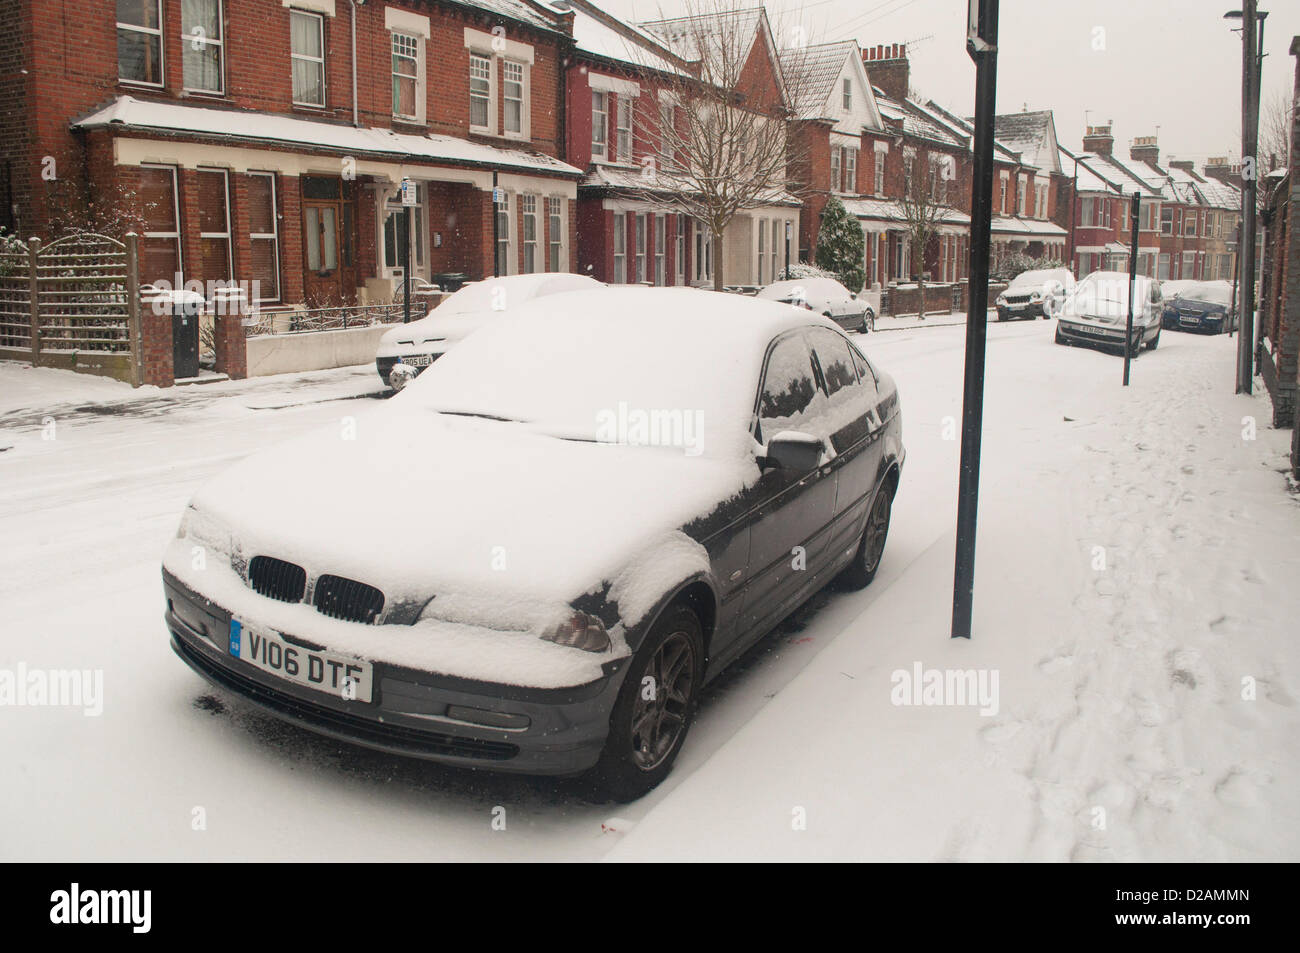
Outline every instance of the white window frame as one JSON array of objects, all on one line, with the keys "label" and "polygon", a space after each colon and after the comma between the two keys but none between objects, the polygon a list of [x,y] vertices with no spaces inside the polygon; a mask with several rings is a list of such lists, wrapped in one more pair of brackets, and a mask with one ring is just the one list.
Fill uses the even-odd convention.
[{"label": "white window frame", "polygon": [[[291,84],[292,88],[292,62],[297,61],[319,64],[321,79],[320,85],[321,101],[317,103],[297,99],[291,88],[292,105],[316,109],[325,109],[328,101],[327,86],[326,53],[324,38],[324,16],[318,12],[296,9],[290,9],[290,34]],[[320,40],[320,56],[316,57],[295,52],[292,47],[293,21],[295,17],[312,18],[316,23]]]},{"label": "white window frame", "polygon": [[[225,21],[224,16],[224,0],[211,0],[216,6],[217,22],[222,33],[217,39],[184,32],[185,26],[183,19],[181,36],[184,43],[200,43],[205,46],[217,46],[217,57],[219,84],[217,90],[191,86],[184,82],[184,54],[182,50],[182,65],[183,91],[203,95],[224,95],[226,86],[224,38]],[[182,15],[184,9],[182,4]]]},{"label": "white window frame", "polygon": [[844,154],[842,165],[844,180],[844,187],[843,191],[849,194],[857,195],[857,161],[859,148],[851,147],[844,147]]},{"label": "white window frame", "polygon": [[250,255],[252,241],[269,240],[273,242],[277,295],[273,297],[259,297],[255,299],[258,303],[271,303],[281,301],[283,292],[281,288],[282,278],[280,271],[280,254],[278,228],[278,207],[277,176],[274,172],[248,171],[248,176],[266,177],[270,182],[270,204],[272,232],[268,233],[249,233],[250,247]]},{"label": "white window frame", "polygon": [[646,212],[637,212],[634,219],[634,258],[635,262],[634,283],[640,284],[646,281],[648,263],[647,258],[648,250],[647,231],[648,225]]},{"label": "white window frame", "polygon": [[[391,30],[390,35],[390,61],[400,58],[413,61],[415,71],[413,75],[398,73],[394,64],[391,70],[391,78],[394,93],[399,80],[414,81],[413,114],[398,113],[395,107],[392,113],[393,118],[407,122],[424,123],[426,114],[425,69],[425,45],[424,38],[416,34],[401,30]],[[405,41],[414,47],[414,55],[397,51],[399,41]]]},{"label": "white window frame", "polygon": [[842,148],[837,146],[833,146],[830,152],[830,183],[831,191],[835,193],[842,193]]},{"label": "white window frame", "polygon": [[[502,118],[503,128],[502,133],[506,138],[526,139],[530,138],[530,69],[527,63],[511,59],[502,59],[502,93],[504,109]],[[518,70],[519,102],[519,127],[516,131],[509,128],[508,107],[511,100],[507,92],[513,80],[509,78],[512,69]]]},{"label": "white window frame", "polygon": [[177,166],[158,163],[140,163],[139,167],[144,168],[162,170],[169,172],[172,178],[173,194],[173,211],[175,232],[154,232],[144,231],[142,236],[146,239],[169,239],[174,241],[176,246],[176,258],[178,275],[183,281],[185,272],[183,243],[181,239],[181,224],[179,194],[179,171]]},{"label": "white window frame", "polygon": [[628,275],[627,266],[627,216],[625,212],[617,211],[614,213],[613,230],[613,283],[620,284],[626,284]]},{"label": "white window frame", "polygon": [[[200,232],[199,237],[201,241],[205,239],[223,239],[226,243],[228,280],[234,280],[233,254],[233,229],[231,201],[230,178],[228,169],[201,166],[196,168],[197,173],[220,174],[223,178],[223,190],[225,211],[226,231],[222,233]],[[204,275],[205,280],[211,277]]]},{"label": "white window frame", "polygon": [[[521,273],[526,274],[537,273],[538,232],[537,196],[532,194],[520,194],[519,201],[522,230],[522,256]],[[529,225],[533,233],[530,240],[529,236]]]},{"label": "white window frame", "polygon": [[888,153],[888,144],[876,142],[873,147],[874,158],[873,171],[873,194],[882,197],[885,193],[885,183],[886,161]]},{"label": "white window frame", "polygon": [[676,228],[674,269],[675,273],[675,285],[681,286],[686,283],[685,255],[687,235],[687,217],[678,213],[675,217]]},{"label": "white window frame", "polygon": [[1035,184],[1035,211],[1034,218],[1041,220],[1047,219],[1048,196],[1048,184]]},{"label": "white window frame", "polygon": [[1001,200],[1000,207],[1002,216],[1007,214],[1008,195],[1010,191],[1010,174],[1009,170],[1002,170],[999,174],[999,179],[1001,187]]},{"label": "white window frame", "polygon": [[[491,56],[471,50],[470,55],[469,78],[470,113],[470,131],[492,133],[495,127],[495,102],[494,61]],[[474,112],[473,105],[475,98],[484,98],[475,94],[474,87],[475,80],[483,81],[485,79],[487,84],[486,101],[487,125],[475,125],[473,117]],[[486,65],[486,77],[475,76],[476,60]]]},{"label": "white window frame", "polygon": [[[609,161],[609,101],[610,93],[604,90],[593,89],[591,93],[592,97],[592,123],[591,152],[593,160]],[[601,138],[597,140],[597,116],[601,119],[600,126]]]},{"label": "white window frame", "polygon": [[518,267],[513,251],[513,239],[514,235],[511,199],[511,192],[503,191],[503,203],[494,203],[494,216],[504,217],[504,229],[500,228],[501,223],[498,217],[497,222],[497,233],[494,251],[494,260],[504,252],[502,276],[516,274]]},{"label": "white window frame", "polygon": [[624,94],[618,94],[616,101],[616,128],[614,161],[633,165],[635,161],[634,154],[633,119],[634,99]]},{"label": "white window frame", "polygon": [[[158,28],[152,28],[116,21],[116,29],[157,37],[159,53],[158,62],[159,82],[154,82],[125,78],[121,76],[121,62],[119,57],[117,67],[119,82],[135,86],[154,88],[164,88],[166,78],[165,42],[163,37],[164,25],[162,0],[154,0],[158,15]],[[116,32],[113,38],[116,44]]]},{"label": "white window frame", "polygon": [[657,213],[654,218],[654,281],[655,286],[665,286],[667,281],[666,262],[666,249],[667,245],[666,230],[666,219],[664,213]]},{"label": "white window frame", "polygon": [[1024,216],[1026,212],[1026,206],[1028,194],[1028,178],[1022,174],[1017,177],[1017,183],[1016,200],[1017,204],[1016,213],[1017,216]]},{"label": "white window frame", "polygon": [[767,230],[767,221],[760,218],[756,220],[757,230],[757,272],[756,283],[761,286],[765,283],[763,279],[764,267],[764,258],[766,254],[765,237]]},{"label": "white window frame", "polygon": [[565,272],[569,270],[565,253],[565,244],[566,232],[564,218],[565,198],[549,195],[545,200],[547,236],[546,271]]},{"label": "white window frame", "polygon": [[783,227],[779,219],[770,220],[771,240],[770,256],[771,264],[770,273],[773,281],[777,280],[779,260],[780,256],[778,247],[779,239],[779,235],[783,238]]},{"label": "white window frame", "polygon": [[842,108],[847,111],[852,109],[852,82],[850,78],[842,78]]}]

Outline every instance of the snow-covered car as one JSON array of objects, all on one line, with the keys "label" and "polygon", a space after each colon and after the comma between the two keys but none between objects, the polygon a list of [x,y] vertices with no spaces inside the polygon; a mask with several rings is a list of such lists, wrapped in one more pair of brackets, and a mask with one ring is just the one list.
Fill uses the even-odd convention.
[{"label": "snow-covered car", "polygon": [[[1066,298],[1059,311],[1055,335],[1056,344],[1083,343],[1117,348],[1123,353],[1126,338],[1130,290],[1130,278],[1127,272],[1096,271],[1090,274],[1076,285],[1074,292]],[[1144,276],[1137,276],[1133,283],[1133,328],[1130,342],[1131,352],[1135,356],[1144,344],[1151,351],[1158,347],[1163,311],[1163,299],[1159,282]]]},{"label": "snow-covered car", "polygon": [[1164,327],[1176,330],[1188,330],[1205,331],[1216,334],[1235,329],[1237,317],[1232,298],[1232,286],[1224,279],[1204,282],[1194,282],[1181,289],[1176,298],[1165,300],[1162,323]]},{"label": "snow-covered car", "polygon": [[875,312],[869,305],[834,279],[819,277],[809,277],[776,282],[763,287],[757,294],[757,298],[790,304],[816,312],[833,321],[845,329],[865,333],[874,329]]},{"label": "snow-covered car", "polygon": [[[587,276],[564,273],[542,273],[491,278],[465,285],[428,312],[426,317],[392,328],[381,337],[376,357],[376,368],[384,383],[398,390],[444,354],[453,345],[488,322],[509,313],[536,298],[554,294],[601,287],[601,283]],[[409,370],[394,377],[392,368],[399,363]]]},{"label": "snow-covered car", "polygon": [[1015,277],[1004,291],[999,294],[995,301],[999,321],[1018,318],[1033,318],[1041,315],[1045,320],[1053,317],[1065,299],[1074,289],[1076,283],[1073,275],[1067,268],[1024,271]]},{"label": "snow-covered car", "polygon": [[1173,279],[1161,281],[1161,290],[1163,298],[1167,301],[1173,300],[1185,289],[1198,283],[1194,280],[1188,279]]},{"label": "snow-covered car", "polygon": [[687,734],[702,686],[834,577],[849,589],[869,584],[880,565],[905,454],[896,384],[827,319],[780,304],[686,288],[606,288],[541,298],[470,336],[391,401],[374,408],[349,441],[331,427],[245,459],[210,481],[191,500],[163,561],[166,619],[174,651],[206,680],[315,731],[381,750],[464,766],[549,775],[590,774],[596,788],[619,799],[639,796],[665,777]]}]

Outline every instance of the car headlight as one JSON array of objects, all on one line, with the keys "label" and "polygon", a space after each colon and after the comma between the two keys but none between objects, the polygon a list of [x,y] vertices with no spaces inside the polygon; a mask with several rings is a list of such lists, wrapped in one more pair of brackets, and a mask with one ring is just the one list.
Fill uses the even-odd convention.
[{"label": "car headlight", "polygon": [[393,365],[389,373],[389,384],[395,392],[399,392],[417,376],[414,368],[404,363],[399,362]]},{"label": "car headlight", "polygon": [[1036,301],[1041,300],[1043,294],[1039,291],[1032,291],[1030,297],[1031,301]]},{"label": "car headlight", "polygon": [[1005,305],[1006,301],[1005,294],[999,294],[995,300],[995,304],[1000,305]]},{"label": "car headlight", "polygon": [[576,610],[564,619],[550,626],[542,633],[541,638],[547,641],[592,652],[603,652],[610,648],[611,642],[603,622],[594,615]]}]

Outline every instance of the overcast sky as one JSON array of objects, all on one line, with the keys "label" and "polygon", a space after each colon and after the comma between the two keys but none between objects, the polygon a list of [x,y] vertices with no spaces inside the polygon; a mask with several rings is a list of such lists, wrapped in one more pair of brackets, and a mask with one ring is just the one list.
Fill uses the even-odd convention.
[{"label": "overcast sky", "polygon": [[[1113,120],[1117,151],[1126,154],[1132,137],[1158,134],[1162,162],[1172,158],[1193,159],[1199,171],[1206,157],[1225,154],[1240,155],[1242,49],[1240,36],[1221,15],[1241,5],[1235,0],[1001,0],[997,111],[1054,109],[1058,138],[1066,148],[1078,149],[1085,124]],[[769,0],[768,14],[788,31],[804,23],[814,42],[855,38],[862,46],[909,41],[912,87],[955,111],[973,115],[974,66],[964,51],[966,0]],[[1263,95],[1265,105],[1282,89],[1290,98],[1296,61],[1288,52],[1292,37],[1300,33],[1299,0],[1261,0],[1260,9],[1270,11],[1265,27]],[[624,18],[645,19],[682,12],[683,0],[595,0],[602,8]],[[756,5],[756,0],[735,0],[740,6]]]}]

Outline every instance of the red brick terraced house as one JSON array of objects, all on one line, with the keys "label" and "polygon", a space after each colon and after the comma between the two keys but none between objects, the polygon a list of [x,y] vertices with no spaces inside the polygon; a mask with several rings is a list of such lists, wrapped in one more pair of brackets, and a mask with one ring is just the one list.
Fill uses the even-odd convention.
[{"label": "red brick terraced house", "polygon": [[[23,43],[19,98],[5,107],[0,132],[15,226],[25,235],[51,233],[79,179],[100,208],[120,201],[142,219],[141,281],[256,281],[263,306],[390,301],[401,281],[403,253],[409,246],[412,274],[425,278],[460,271],[475,279],[499,272],[573,270],[578,170],[564,162],[564,62],[571,49],[572,16],[526,0],[405,0],[401,3],[343,0],[72,0],[60,3],[9,0]],[[404,179],[411,181],[416,201],[408,226],[398,197]],[[493,186],[503,191],[496,248],[493,233]],[[42,174],[53,161],[58,178]]]},{"label": "red brick terraced house", "polygon": [[1141,197],[1139,216],[1138,273],[1155,278],[1161,249],[1160,222],[1162,197],[1160,180],[1146,165],[1126,163],[1113,155],[1113,139],[1110,125],[1089,126],[1083,141],[1084,151],[1076,153],[1060,146],[1062,170],[1072,177],[1074,199],[1072,237],[1073,268],[1080,278],[1096,270],[1128,271],[1129,265],[1131,233],[1131,196],[1136,191]]},{"label": "red brick terraced house", "polygon": [[[1053,113],[1049,110],[1026,111],[995,116],[995,139],[998,145],[1019,156],[1018,168],[995,168],[995,197],[1000,200],[992,227],[992,240],[996,257],[1014,251],[1036,258],[1046,258],[1068,263],[1068,210],[1071,199],[1071,182],[1062,169]],[[968,128],[973,136],[972,119],[967,119]]]}]

